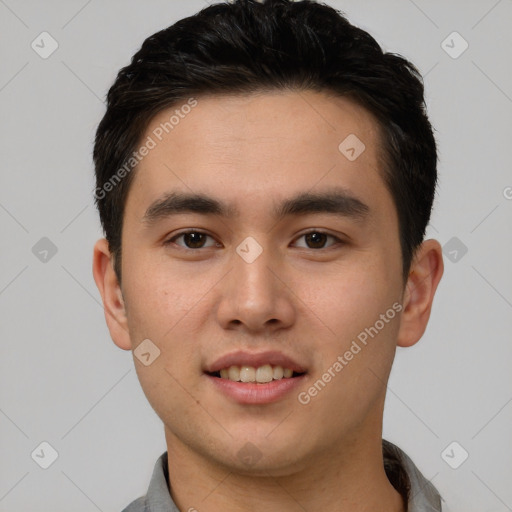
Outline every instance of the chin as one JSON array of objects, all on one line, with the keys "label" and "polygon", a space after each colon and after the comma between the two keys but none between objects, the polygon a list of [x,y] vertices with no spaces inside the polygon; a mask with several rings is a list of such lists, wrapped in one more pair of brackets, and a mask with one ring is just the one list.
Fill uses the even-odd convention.
[{"label": "chin", "polygon": [[238,452],[231,454],[230,460],[221,461],[230,471],[242,475],[261,477],[278,477],[291,475],[306,468],[305,458],[300,455],[292,446],[282,450],[278,453],[265,451],[256,449],[248,441]]},{"label": "chin", "polygon": [[295,436],[285,429],[278,435],[268,433],[272,430],[267,428],[264,434],[255,432],[238,436],[233,434],[228,446],[216,446],[216,454],[211,454],[216,461],[237,474],[267,477],[272,476],[281,476],[290,475],[299,471],[307,466],[306,462],[308,459],[304,433],[299,433]]}]

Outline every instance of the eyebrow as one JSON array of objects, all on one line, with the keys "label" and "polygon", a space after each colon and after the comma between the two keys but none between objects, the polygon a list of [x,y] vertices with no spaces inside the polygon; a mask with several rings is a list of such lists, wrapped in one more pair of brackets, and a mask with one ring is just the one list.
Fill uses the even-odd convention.
[{"label": "eyebrow", "polygon": [[[277,221],[287,216],[317,213],[330,213],[360,221],[364,220],[370,212],[369,206],[342,188],[318,193],[305,192],[283,201],[274,208],[273,213]],[[193,213],[230,218],[240,215],[238,209],[206,195],[180,192],[170,192],[153,202],[147,209],[142,220],[146,225],[152,225],[160,220],[174,215],[186,213]]]}]

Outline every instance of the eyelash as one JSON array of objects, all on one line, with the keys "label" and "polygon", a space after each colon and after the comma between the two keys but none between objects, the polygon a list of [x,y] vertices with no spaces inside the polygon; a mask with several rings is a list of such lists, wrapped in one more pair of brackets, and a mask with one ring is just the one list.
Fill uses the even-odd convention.
[{"label": "eyelash", "polygon": [[[344,244],[343,240],[329,233],[318,229],[314,229],[307,232],[301,234],[297,239],[301,238],[310,234],[315,233],[325,235],[335,240],[336,244],[331,246],[317,249],[304,247],[308,249],[316,251],[322,250],[326,250],[333,247],[338,244]],[[191,230],[184,231],[177,234],[163,243],[164,246],[168,246],[174,243],[174,241],[183,236],[189,234],[200,234],[205,235],[213,239],[213,237],[207,233],[196,229],[189,229]],[[212,247],[201,247],[196,249],[185,247],[178,245],[179,248],[188,251],[198,251],[202,249],[208,249]]]}]

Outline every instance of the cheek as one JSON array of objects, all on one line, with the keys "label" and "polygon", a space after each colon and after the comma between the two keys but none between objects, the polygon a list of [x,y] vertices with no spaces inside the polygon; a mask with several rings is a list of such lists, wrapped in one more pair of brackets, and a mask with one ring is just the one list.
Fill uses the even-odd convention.
[{"label": "cheek", "polygon": [[159,262],[149,256],[150,251],[143,252],[134,250],[130,253],[126,250],[127,257],[123,259],[123,286],[125,300],[127,304],[129,329],[132,336],[153,337],[157,340],[163,340],[171,336],[173,327],[185,317],[190,312],[201,297],[201,287],[197,288],[193,281],[173,271],[169,266],[169,262]]},{"label": "cheek", "polygon": [[140,363],[134,353],[134,363],[141,386],[149,402],[163,421],[168,421],[170,404],[181,409],[190,406],[190,394],[184,391],[182,383],[187,382],[187,388],[193,395],[197,376],[198,358],[196,324],[197,315],[194,306],[205,292],[200,289],[196,293],[190,282],[169,272],[165,272],[148,262],[145,266],[142,261],[137,266],[135,271],[125,273],[126,300],[128,305],[128,326],[133,347],[137,346],[142,340],[149,339],[159,348],[160,354],[148,367]]},{"label": "cheek", "polygon": [[151,366],[145,367],[135,360],[140,382],[150,402],[158,408],[165,405],[165,399],[160,406],[156,403],[164,397],[171,401],[186,399],[178,382],[186,382],[193,383],[197,377],[197,369],[200,364],[198,346],[201,331],[206,317],[202,299],[211,285],[208,280],[185,275],[172,269],[168,261],[166,267],[149,259],[142,254],[133,253],[131,259],[127,259],[124,287],[128,313],[127,318],[132,346],[137,346],[143,339],[149,339],[160,349],[160,355]]},{"label": "cheek", "polygon": [[355,266],[343,276],[329,281],[308,296],[308,304],[326,327],[324,336],[319,336],[317,352],[319,356],[314,378],[303,391],[312,397],[307,409],[312,417],[316,416],[331,424],[331,431],[336,431],[340,422],[356,427],[357,423],[368,414],[383,397],[385,386],[394,357],[399,321],[399,304],[396,297],[396,285],[378,277],[383,275],[381,266],[362,265],[356,272]]},{"label": "cheek", "polygon": [[354,338],[359,332],[372,325],[397,301],[400,295],[396,271],[387,271],[386,264],[382,258],[373,259],[361,257],[359,265],[341,265],[328,275],[321,276],[317,275],[308,281],[303,293],[304,301],[319,320],[319,324],[326,329],[326,340],[333,340],[334,344],[344,344]]},{"label": "cheek", "polygon": [[[317,353],[319,354],[316,379],[328,372],[335,373],[331,383],[313,407],[331,409],[333,402],[339,405],[338,411],[352,411],[356,417],[363,417],[381,396],[394,358],[399,321],[399,295],[398,264],[393,270],[386,267],[389,263],[381,252],[377,257],[372,250],[372,255],[360,256],[358,265],[353,263],[345,268],[341,268],[320,286],[317,285],[315,293],[310,292],[308,296],[308,304],[325,326],[321,349]],[[331,379],[330,375],[326,375],[326,379]]]}]

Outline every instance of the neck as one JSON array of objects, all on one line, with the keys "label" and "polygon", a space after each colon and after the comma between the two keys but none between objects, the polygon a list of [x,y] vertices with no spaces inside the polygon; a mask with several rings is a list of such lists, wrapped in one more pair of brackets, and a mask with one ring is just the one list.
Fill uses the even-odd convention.
[{"label": "neck", "polygon": [[341,449],[318,454],[301,465],[296,464],[275,474],[265,470],[243,474],[196,453],[179,441],[173,434],[166,430],[169,465],[169,478],[172,497],[180,510],[188,511],[229,512],[254,512],[264,510],[290,512],[309,510],[322,510],[326,512],[402,512],[406,510],[402,498],[389,482],[384,469],[382,451],[382,441],[380,435],[370,440],[361,436],[340,442]]}]

